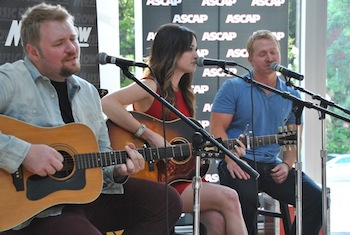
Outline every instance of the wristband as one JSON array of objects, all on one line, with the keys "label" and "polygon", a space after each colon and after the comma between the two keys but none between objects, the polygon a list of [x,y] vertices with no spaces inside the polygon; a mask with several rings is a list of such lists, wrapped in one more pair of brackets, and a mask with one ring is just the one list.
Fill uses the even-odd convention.
[{"label": "wristband", "polygon": [[134,134],[136,137],[141,137],[141,135],[145,132],[146,128],[146,125],[142,123],[141,124],[141,125]]},{"label": "wristband", "polygon": [[292,168],[287,162],[283,161],[282,163],[286,164],[288,167],[290,171]]}]

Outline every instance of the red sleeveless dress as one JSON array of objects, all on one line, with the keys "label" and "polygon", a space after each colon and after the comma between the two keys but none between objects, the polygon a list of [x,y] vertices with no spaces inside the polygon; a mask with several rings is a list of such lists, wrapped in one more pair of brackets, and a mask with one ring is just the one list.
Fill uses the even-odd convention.
[{"label": "red sleeveless dress", "polygon": [[[190,111],[187,105],[186,104],[181,91],[179,91],[175,93],[176,98],[176,102],[175,107],[183,114],[188,117],[190,117]],[[156,99],[155,99],[150,107],[145,113],[160,120],[162,120],[162,106],[160,102]],[[188,182],[185,182],[181,181],[179,182],[174,182],[174,183],[170,185],[172,186],[181,194],[188,185],[192,183]],[[177,115],[171,112],[169,118],[165,121],[169,121],[174,120],[179,118]],[[157,88],[157,94],[159,94],[159,90]]]}]

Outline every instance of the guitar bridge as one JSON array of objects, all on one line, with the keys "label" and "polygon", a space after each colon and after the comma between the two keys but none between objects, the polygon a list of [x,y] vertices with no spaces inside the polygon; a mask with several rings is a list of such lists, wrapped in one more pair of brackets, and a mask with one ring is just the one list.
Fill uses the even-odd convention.
[{"label": "guitar bridge", "polygon": [[23,170],[21,165],[20,167],[16,172],[12,174],[13,183],[16,189],[16,191],[24,191],[24,185]]},{"label": "guitar bridge", "polygon": [[156,161],[152,160],[148,162],[148,170],[150,171],[154,171],[155,169],[155,162]]}]

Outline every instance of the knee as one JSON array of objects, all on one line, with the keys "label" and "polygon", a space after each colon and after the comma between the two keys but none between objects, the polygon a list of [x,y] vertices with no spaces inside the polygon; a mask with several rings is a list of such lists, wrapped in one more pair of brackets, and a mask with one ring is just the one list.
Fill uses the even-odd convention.
[{"label": "knee", "polygon": [[238,192],[233,189],[226,187],[225,187],[222,193],[222,194],[224,198],[223,200],[227,202],[231,202],[224,206],[231,205],[236,208],[239,208],[240,210],[240,202]]},{"label": "knee", "polygon": [[181,214],[183,211],[183,206],[182,201],[179,194],[173,187],[169,186],[168,189],[168,200],[169,208],[174,216],[174,217],[179,218]]}]

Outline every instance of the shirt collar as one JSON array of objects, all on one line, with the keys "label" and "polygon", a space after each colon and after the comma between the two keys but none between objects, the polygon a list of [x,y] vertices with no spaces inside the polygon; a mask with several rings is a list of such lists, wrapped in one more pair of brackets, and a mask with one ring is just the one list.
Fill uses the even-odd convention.
[{"label": "shirt collar", "polygon": [[29,71],[34,81],[38,78],[40,77],[44,77],[38,70],[32,62],[26,55],[24,58],[24,63],[25,65]]},{"label": "shirt collar", "polygon": [[[24,58],[24,63],[25,65],[28,69],[31,75],[33,80],[35,81],[36,79],[40,78],[40,77],[44,79],[49,80],[47,77],[42,75],[33,63],[29,58],[30,57],[26,56]],[[77,85],[77,83],[73,77],[74,76],[70,76],[68,77],[67,78],[68,82],[72,83],[73,85]]]}]

